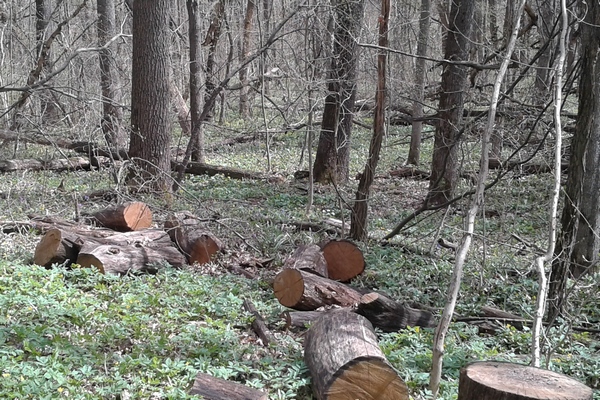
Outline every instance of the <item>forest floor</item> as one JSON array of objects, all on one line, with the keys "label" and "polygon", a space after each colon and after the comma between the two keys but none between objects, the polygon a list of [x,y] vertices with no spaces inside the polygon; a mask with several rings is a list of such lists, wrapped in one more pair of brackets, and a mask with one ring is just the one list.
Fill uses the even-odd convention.
[{"label": "forest floor", "polygon": [[[47,270],[30,264],[39,235],[28,230],[1,235],[0,288],[0,398],[37,399],[47,398],[182,399],[199,371],[268,391],[271,399],[312,399],[309,375],[302,360],[302,333],[284,330],[283,308],[274,297],[270,282],[287,259],[300,244],[317,243],[336,236],[322,231],[298,230],[295,222],[308,221],[324,226],[326,217],[349,222],[349,209],[358,181],[337,188],[316,184],[313,207],[307,215],[307,181],[294,179],[294,171],[307,169],[307,159],[300,159],[304,133],[292,132],[275,135],[269,150],[273,172],[282,177],[281,183],[231,179],[220,176],[188,176],[172,202],[162,196],[132,194],[113,182],[111,170],[61,173],[47,172],[17,172],[4,174],[0,182],[0,222],[26,221],[30,214],[54,215],[73,220],[76,206],[89,213],[115,203],[89,196],[96,190],[116,190],[118,201],[141,200],[151,205],[158,226],[170,211],[186,210],[196,214],[225,244],[225,251],[216,261],[195,271],[164,270],[155,275],[104,276],[91,269],[59,267]],[[409,140],[406,129],[394,129],[387,135],[369,206],[370,241],[358,244],[366,257],[366,272],[351,282],[356,286],[382,291],[397,300],[426,307],[439,313],[444,304],[454,259],[453,250],[439,246],[438,239],[459,243],[468,199],[458,202],[452,208],[420,217],[385,246],[378,241],[422,202],[427,188],[427,181],[395,177],[389,173],[404,164]],[[516,170],[488,192],[466,267],[456,314],[463,317],[478,316],[483,306],[491,306],[532,319],[538,279],[532,264],[546,240],[549,198],[552,179],[551,174],[521,174]],[[545,332],[543,366],[574,377],[595,389],[595,399],[600,399],[600,301],[598,297],[598,274],[574,283],[569,305],[570,315]],[[529,361],[531,334],[527,327],[521,330],[506,324],[492,334],[480,333],[476,326],[456,321],[448,334],[440,399],[456,399],[459,369],[474,360]],[[411,328],[395,333],[378,333],[381,349],[408,385],[413,399],[427,398],[433,335],[432,329]],[[219,147],[207,154],[207,163],[263,172],[267,166],[264,138],[249,143]],[[276,342],[263,347],[250,328],[251,315],[241,309],[244,298],[250,299],[267,322]],[[356,131],[351,167],[353,177],[363,169],[370,133],[366,130]],[[244,257],[274,260],[266,266],[249,268],[257,280],[229,273],[228,265]],[[59,157],[50,151],[32,147],[27,150],[37,157]],[[228,133],[210,134],[207,143],[217,143]],[[430,160],[430,140],[424,143],[422,160]],[[478,162],[467,158],[472,151],[465,149],[465,169]],[[460,191],[472,184],[463,180]]]}]

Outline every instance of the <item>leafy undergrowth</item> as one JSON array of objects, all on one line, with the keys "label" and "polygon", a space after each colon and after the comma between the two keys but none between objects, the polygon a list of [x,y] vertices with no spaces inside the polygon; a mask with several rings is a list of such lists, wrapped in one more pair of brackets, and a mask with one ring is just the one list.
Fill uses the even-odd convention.
[{"label": "leafy undergrowth", "polygon": [[[111,171],[80,172],[59,174],[49,172],[5,174],[0,184],[0,221],[27,220],[27,214],[50,214],[74,219],[76,208],[88,212],[109,205],[109,201],[89,195],[96,190],[116,189],[120,200],[139,199],[151,204],[158,226],[169,210],[187,210],[196,214],[228,247],[216,262],[198,271],[162,270],[159,274],[119,277],[103,276],[92,270],[57,267],[49,270],[29,265],[39,235],[25,230],[0,235],[1,261],[0,272],[0,398],[184,399],[196,373],[200,371],[267,390],[271,399],[311,399],[310,380],[302,359],[302,335],[285,331],[280,307],[268,283],[299,244],[316,243],[331,237],[324,232],[299,231],[291,222],[306,221],[321,223],[326,218],[349,220],[348,204],[353,200],[356,181],[336,188],[317,185],[311,215],[306,215],[307,182],[294,180],[293,171],[307,167],[294,157],[300,153],[302,136],[294,134],[277,135],[270,147],[274,172],[285,178],[283,183],[232,180],[222,177],[188,177],[174,199],[131,193],[111,180]],[[443,307],[454,254],[436,243],[439,238],[458,243],[462,232],[462,217],[469,203],[460,201],[452,209],[427,215],[383,247],[377,241],[420,203],[427,189],[427,182],[392,177],[386,172],[402,164],[397,143],[407,142],[400,132],[392,131],[387,139],[370,202],[370,243],[360,244],[367,261],[367,271],[352,284],[386,292],[394,298],[438,311]],[[493,306],[531,319],[537,291],[537,279],[531,265],[538,248],[545,245],[549,176],[510,175],[488,193],[485,207],[488,217],[479,219],[456,311],[462,316],[475,316],[483,306]],[[596,389],[596,398],[600,400],[600,344],[596,333],[565,331],[569,324],[599,329],[598,276],[590,276],[573,286],[569,307],[572,316],[549,331],[544,341],[546,367],[568,374]],[[507,326],[494,335],[480,334],[475,326],[455,322],[447,339],[441,399],[455,399],[460,368],[475,360],[507,360],[525,363],[529,362],[530,331]],[[410,389],[413,399],[427,398],[433,332],[428,329],[411,328],[394,334],[379,334],[381,348]],[[207,162],[264,172],[264,145],[256,142],[210,152]],[[242,310],[243,298],[251,299],[268,323],[276,341],[268,349],[260,344],[249,327],[251,316]],[[275,259],[268,267],[251,270],[259,279],[251,280],[227,272],[227,264],[241,255]],[[354,151],[351,165],[352,176],[361,170],[365,157]],[[366,147],[370,133],[357,132],[355,142]],[[424,143],[424,159],[430,148]]]}]

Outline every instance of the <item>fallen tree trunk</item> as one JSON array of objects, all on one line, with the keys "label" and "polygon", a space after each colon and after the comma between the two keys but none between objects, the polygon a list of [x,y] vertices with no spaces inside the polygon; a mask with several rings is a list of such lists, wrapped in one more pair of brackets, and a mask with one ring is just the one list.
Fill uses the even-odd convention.
[{"label": "fallen tree trunk", "polygon": [[187,213],[176,213],[168,216],[164,224],[164,228],[167,232],[172,240],[186,257],[189,264],[192,265],[196,263],[203,265],[210,262],[221,250],[223,246],[220,240],[210,232],[200,225],[200,221],[192,215]]},{"label": "fallen tree trunk", "polygon": [[107,228],[122,232],[135,231],[145,229],[151,227],[152,223],[152,213],[149,207],[144,202],[130,202],[102,210],[95,213],[91,216],[94,221]]},{"label": "fallen tree trunk", "polygon": [[0,160],[0,172],[7,172],[22,171],[26,170],[33,171],[51,170],[59,172],[61,171],[84,170],[91,170],[94,165],[89,161],[91,160],[81,157],[70,157],[72,158],[50,160],[28,159],[22,159]]},{"label": "fallen tree trunk", "polygon": [[395,332],[399,330],[404,329],[408,326],[415,326],[431,328],[436,326],[436,322],[432,314],[427,311],[415,309],[395,301],[378,293],[369,293],[362,296],[355,312],[365,317],[375,326],[385,332]]},{"label": "fallen tree trunk", "polygon": [[[265,181],[273,183],[281,183],[284,179],[280,176],[268,175],[256,172],[246,171],[240,169],[220,166],[212,165],[196,162],[189,162],[185,170],[185,173],[196,175],[207,175],[212,176],[220,174],[233,179],[265,180]],[[172,170],[177,171],[180,164],[174,161],[172,163]]]},{"label": "fallen tree trunk", "polygon": [[251,301],[247,299],[244,299],[243,304],[244,309],[253,315],[254,319],[251,324],[252,328],[257,335],[261,339],[263,346],[269,346],[269,344],[273,342],[273,340],[265,322],[261,315],[258,312]]},{"label": "fallen tree trunk", "polygon": [[344,310],[334,310],[326,313],[315,322],[307,333],[305,342],[304,359],[313,380],[313,390],[317,399],[336,400],[340,399],[383,400],[408,400],[408,390],[405,384],[390,365],[378,345],[376,336],[369,321],[360,315]]},{"label": "fallen tree trunk", "polygon": [[499,362],[477,362],[469,365],[461,370],[459,382],[459,389],[458,400],[490,400],[494,399],[513,400],[533,400],[537,399],[554,400],[592,400],[594,391],[583,384],[567,376],[550,371],[518,364]]},{"label": "fallen tree trunk", "polygon": [[321,250],[327,263],[327,267],[328,277],[333,280],[338,280],[342,282],[346,282],[363,273],[365,266],[364,256],[359,248],[353,242],[346,240],[331,240],[322,246]]},{"label": "fallen tree trunk", "polygon": [[285,311],[282,315],[285,319],[286,322],[285,327],[286,330],[305,330],[324,313],[320,311]]},{"label": "fallen tree trunk", "polygon": [[286,268],[296,269],[308,271],[315,273],[323,277],[328,277],[328,272],[327,263],[319,245],[301,245],[296,250],[285,262],[283,267]]},{"label": "fallen tree trunk", "polygon": [[189,392],[190,395],[198,395],[207,400],[267,400],[268,396],[264,393],[260,391],[241,384],[217,378],[207,374],[202,373],[198,373],[192,387]]},{"label": "fallen tree trunk", "polygon": [[275,278],[273,284],[274,294],[281,304],[287,307],[302,311],[312,311],[324,306],[335,305],[346,307],[352,306],[360,301],[361,294],[355,290],[341,283],[301,270],[286,268],[281,271]]},{"label": "fallen tree trunk", "polygon": [[78,240],[71,235],[64,235],[60,229],[56,228],[52,228],[47,231],[37,245],[34,254],[34,264],[49,268],[52,264],[61,264],[66,262],[70,265],[76,261],[80,249],[83,244],[83,241]]}]

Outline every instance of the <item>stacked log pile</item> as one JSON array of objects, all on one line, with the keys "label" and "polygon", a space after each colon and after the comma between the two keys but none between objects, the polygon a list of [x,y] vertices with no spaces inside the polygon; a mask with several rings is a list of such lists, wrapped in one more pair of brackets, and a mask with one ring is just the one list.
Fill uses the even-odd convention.
[{"label": "stacked log pile", "polygon": [[66,221],[55,220],[45,225],[44,233],[35,250],[34,263],[42,266],[49,267],[54,264],[69,264],[76,263],[84,267],[96,267],[101,273],[122,275],[131,271],[146,272],[156,272],[158,268],[166,266],[179,267],[188,264],[198,263],[202,264],[210,262],[221,249],[222,243],[215,237],[204,229],[202,235],[198,234],[200,227],[198,223],[192,224],[193,217],[189,214],[177,225],[179,215],[171,215],[165,224],[165,230],[152,227],[152,213],[149,207],[141,202],[132,202],[105,209],[90,215],[88,219],[103,228],[93,228]]}]

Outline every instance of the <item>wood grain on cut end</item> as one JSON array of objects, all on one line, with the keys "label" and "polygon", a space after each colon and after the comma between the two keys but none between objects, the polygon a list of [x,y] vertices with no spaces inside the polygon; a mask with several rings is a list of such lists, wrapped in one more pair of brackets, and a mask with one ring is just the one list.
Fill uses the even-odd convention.
[{"label": "wood grain on cut end", "polygon": [[189,255],[188,260],[189,264],[197,263],[201,265],[205,264],[210,262],[214,257],[221,249],[220,245],[214,238],[209,235],[203,235],[189,244]]},{"label": "wood grain on cut end", "polygon": [[593,391],[582,383],[567,376],[555,372],[518,364],[499,362],[477,362],[467,366],[461,371],[459,383],[459,400],[489,400],[501,398],[507,400],[532,400],[536,399],[557,400],[591,400],[593,396]]},{"label": "wood grain on cut end", "polygon": [[60,229],[49,229],[43,236],[39,243],[37,244],[34,255],[34,264],[42,266],[47,266],[56,255],[60,245],[62,238],[62,234]]},{"label": "wood grain on cut end", "polygon": [[331,279],[346,282],[359,275],[364,271],[365,267],[364,257],[361,250],[353,243],[347,240],[334,240],[329,242],[322,247],[322,251],[327,263],[328,277]]},{"label": "wood grain on cut end", "polygon": [[125,209],[123,213],[126,224],[132,231],[142,230],[148,228],[152,226],[152,213],[149,207],[145,203],[139,202],[133,202],[125,205]]},{"label": "wood grain on cut end", "polygon": [[103,263],[95,256],[92,254],[80,253],[77,259],[77,264],[78,264],[83,267],[88,268],[94,267],[97,268],[100,273],[104,274],[105,272]]},{"label": "wood grain on cut end", "polygon": [[390,365],[384,362],[380,359],[357,359],[349,363],[339,372],[339,376],[333,383],[325,393],[326,398],[330,400],[353,400],[357,399],[374,400],[395,400],[408,399],[408,392],[407,387]]},{"label": "wood grain on cut end", "polygon": [[292,308],[299,303],[304,293],[304,280],[299,270],[287,268],[277,274],[274,280],[273,285],[275,296],[282,305]]}]

